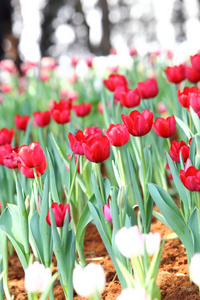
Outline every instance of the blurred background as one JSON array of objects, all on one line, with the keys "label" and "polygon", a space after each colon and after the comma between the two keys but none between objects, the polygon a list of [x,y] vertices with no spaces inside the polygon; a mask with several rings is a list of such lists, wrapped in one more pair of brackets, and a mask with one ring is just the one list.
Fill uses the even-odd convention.
[{"label": "blurred background", "polygon": [[169,50],[173,51],[180,50],[182,54],[194,54],[200,50],[200,0],[0,0],[0,59],[6,58],[10,58],[19,63],[26,60],[35,62],[39,61],[41,57],[47,56],[51,56],[55,58],[59,61],[72,56],[84,56],[89,54],[93,54],[97,56],[106,55],[111,52],[124,53],[133,46],[141,55],[155,51]]}]

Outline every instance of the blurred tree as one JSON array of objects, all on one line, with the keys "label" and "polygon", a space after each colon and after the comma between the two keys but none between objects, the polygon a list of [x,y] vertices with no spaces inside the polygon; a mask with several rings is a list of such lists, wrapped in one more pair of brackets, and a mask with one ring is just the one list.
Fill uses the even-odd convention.
[{"label": "blurred tree", "polygon": [[11,20],[12,10],[10,0],[0,0],[0,59],[3,59],[5,53],[3,45],[3,42],[6,34],[10,34],[11,32],[12,25]]},{"label": "blurred tree", "polygon": [[101,54],[105,55],[109,54],[111,48],[110,33],[110,27],[111,25],[109,19],[109,10],[107,0],[99,0],[99,5],[102,11],[102,37],[100,45],[101,53]]},{"label": "blurred tree", "polygon": [[41,25],[42,34],[41,36],[40,45],[41,55],[44,56],[49,56],[48,50],[51,45],[53,44],[52,35],[52,34],[54,30],[52,26],[52,23],[55,18],[56,18],[58,10],[65,2],[65,0],[55,0],[57,1],[52,0],[48,0],[48,1],[42,12],[43,16],[43,21]]},{"label": "blurred tree", "polygon": [[176,36],[176,40],[179,42],[181,42],[185,40],[186,39],[186,35],[184,25],[186,20],[185,11],[184,0],[176,0],[174,3],[174,5],[172,13],[172,22],[174,25]]}]

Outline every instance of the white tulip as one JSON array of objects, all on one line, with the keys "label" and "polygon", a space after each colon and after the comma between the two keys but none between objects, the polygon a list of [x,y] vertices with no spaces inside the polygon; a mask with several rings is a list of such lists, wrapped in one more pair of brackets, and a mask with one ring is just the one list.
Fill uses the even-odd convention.
[{"label": "white tulip", "polygon": [[129,228],[124,227],[119,230],[116,234],[115,237],[115,241],[117,246],[119,250],[125,257],[130,258],[134,256],[140,256],[142,252],[143,248],[143,238],[138,227],[136,225]]},{"label": "white tulip", "polygon": [[48,284],[51,278],[51,272],[50,268],[45,268],[45,266],[37,261],[35,261],[32,265],[28,265],[30,266],[25,270],[25,289],[30,293],[40,293],[44,291]]},{"label": "white tulip", "polygon": [[104,270],[101,265],[93,264],[95,263],[89,263],[84,269],[81,265],[77,265],[73,272],[73,285],[75,290],[78,295],[84,297],[88,298],[93,297],[96,293],[100,293],[104,290],[106,282],[106,280]]},{"label": "white tulip", "polygon": [[151,233],[151,232],[147,234],[144,234],[144,239],[147,253],[150,257],[154,255],[154,253],[158,250],[160,246],[161,238],[160,233],[156,232],[157,233]]},{"label": "white tulip", "polygon": [[117,298],[116,300],[134,300],[132,299],[137,300],[149,300],[146,294],[146,292],[144,288],[140,287],[141,288],[128,288],[124,289],[121,293]]},{"label": "white tulip", "polygon": [[200,286],[200,253],[195,253],[191,259],[190,265],[189,267],[190,273],[190,277],[193,282],[198,286]]}]

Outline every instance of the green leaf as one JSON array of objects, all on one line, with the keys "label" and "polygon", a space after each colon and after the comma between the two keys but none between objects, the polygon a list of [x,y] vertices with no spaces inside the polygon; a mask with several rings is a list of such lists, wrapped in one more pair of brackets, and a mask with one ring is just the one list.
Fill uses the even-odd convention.
[{"label": "green leaf", "polygon": [[175,204],[173,200],[165,190],[164,190],[160,187],[152,183],[150,183],[149,185],[148,183],[149,191],[154,201],[165,218],[174,232],[175,232],[182,242],[185,247],[190,258],[194,253],[192,245],[192,240],[191,235],[187,226],[181,215],[181,214],[178,208]]},{"label": "green leaf", "polygon": [[21,226],[21,231],[23,242],[24,248],[27,255],[30,255],[29,236],[29,232],[28,217],[27,211],[25,205],[24,197],[22,193],[22,189],[17,177],[16,176],[16,181],[17,199],[17,203],[19,211],[19,223]]},{"label": "green leaf", "polygon": [[20,228],[19,227],[20,222],[19,217],[18,208],[17,206],[12,204],[8,204],[8,207],[5,208],[0,218],[0,229],[2,229],[6,234],[9,239],[13,245],[16,251],[21,263],[24,270],[28,267],[28,262],[29,258],[25,251],[25,249],[23,243],[22,232]]},{"label": "green leaf", "polygon": [[44,259],[44,254],[42,240],[41,233],[39,225],[39,217],[37,212],[36,210],[32,216],[30,223],[30,227],[32,235],[34,240],[34,244],[37,250],[37,252],[38,256],[43,264],[45,264]]},{"label": "green leaf", "polygon": [[108,237],[103,228],[101,220],[98,214],[97,210],[93,205],[92,203],[88,202],[89,208],[93,217],[98,231],[104,244],[113,263],[119,279],[122,286],[122,288],[124,288],[126,287],[126,283],[124,279],[124,277],[119,268],[113,253],[112,247]]},{"label": "green leaf", "polygon": [[197,133],[200,133],[200,120],[196,112],[195,112],[191,106],[190,107],[190,112],[194,126],[195,126]]},{"label": "green leaf", "polygon": [[42,234],[42,240],[44,255],[44,264],[46,267],[50,266],[51,262],[52,253],[53,243],[52,245],[51,230],[51,226],[49,226],[46,220],[46,217],[48,213],[49,205],[49,186],[48,173],[45,178],[43,190],[42,201],[41,209],[40,213],[39,224],[40,231]]},{"label": "green leaf", "polygon": [[135,284],[132,274],[133,273],[130,273],[120,260],[117,257],[116,260],[120,270],[124,277],[124,279],[128,288],[134,288],[136,287]]},{"label": "green leaf", "polygon": [[111,185],[109,179],[105,177],[103,179],[103,186],[105,198],[106,202],[110,194]]},{"label": "green leaf", "polygon": [[194,253],[199,252],[200,252],[200,232],[199,227],[200,229],[199,216],[199,212],[198,208],[195,207],[190,217],[189,222],[189,226],[191,230],[192,236],[193,241]]},{"label": "green leaf", "polygon": [[143,223],[144,228],[146,228],[146,220],[145,216],[143,200],[141,194],[141,192],[136,171],[132,161],[132,158],[130,157],[130,153],[127,151],[129,166],[129,168],[132,180],[133,181],[134,191],[135,198],[138,204],[140,211]]},{"label": "green leaf", "polygon": [[50,183],[51,193],[53,198],[53,202],[55,202],[59,204],[60,204],[60,200],[58,194],[56,181],[54,169],[51,155],[49,150],[47,148],[47,154],[49,166],[50,178]]},{"label": "green leaf", "polygon": [[190,195],[188,193],[186,189],[181,181],[180,177],[179,172],[168,153],[167,154],[167,159],[170,169],[170,170],[172,174],[174,183],[178,192],[180,196],[182,201],[184,202],[184,205],[187,211],[189,208],[188,204],[190,200],[189,199]]},{"label": "green leaf", "polygon": [[176,116],[175,117],[177,123],[181,128],[189,140],[193,135],[191,131],[188,126],[188,125],[185,124],[181,119]]}]

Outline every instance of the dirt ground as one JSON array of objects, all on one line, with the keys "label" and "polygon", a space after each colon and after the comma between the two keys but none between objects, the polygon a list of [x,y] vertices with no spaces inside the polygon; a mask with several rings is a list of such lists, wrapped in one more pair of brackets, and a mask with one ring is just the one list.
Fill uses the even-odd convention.
[{"label": "dirt ground", "polygon": [[[151,232],[159,232],[163,238],[165,235],[166,240],[163,252],[160,266],[157,281],[161,291],[162,300],[193,300],[200,299],[198,287],[189,280],[188,272],[187,257],[185,251],[185,249],[178,238],[176,238],[172,231],[155,219],[152,219]],[[94,225],[89,223],[86,232],[84,249],[86,258],[89,264],[93,258],[100,258],[95,262],[102,265],[105,271],[107,281],[105,290],[102,294],[102,298],[105,300],[114,300],[120,293],[121,287],[117,278],[115,270],[102,241]],[[24,300],[28,298],[24,289],[24,273],[20,263],[16,255],[14,255],[9,257],[9,285],[11,293],[16,300]],[[56,300],[64,300],[65,298],[58,278],[54,285],[54,294]],[[74,294],[74,300],[81,300],[85,299]],[[57,270],[56,265],[53,270]]]}]

